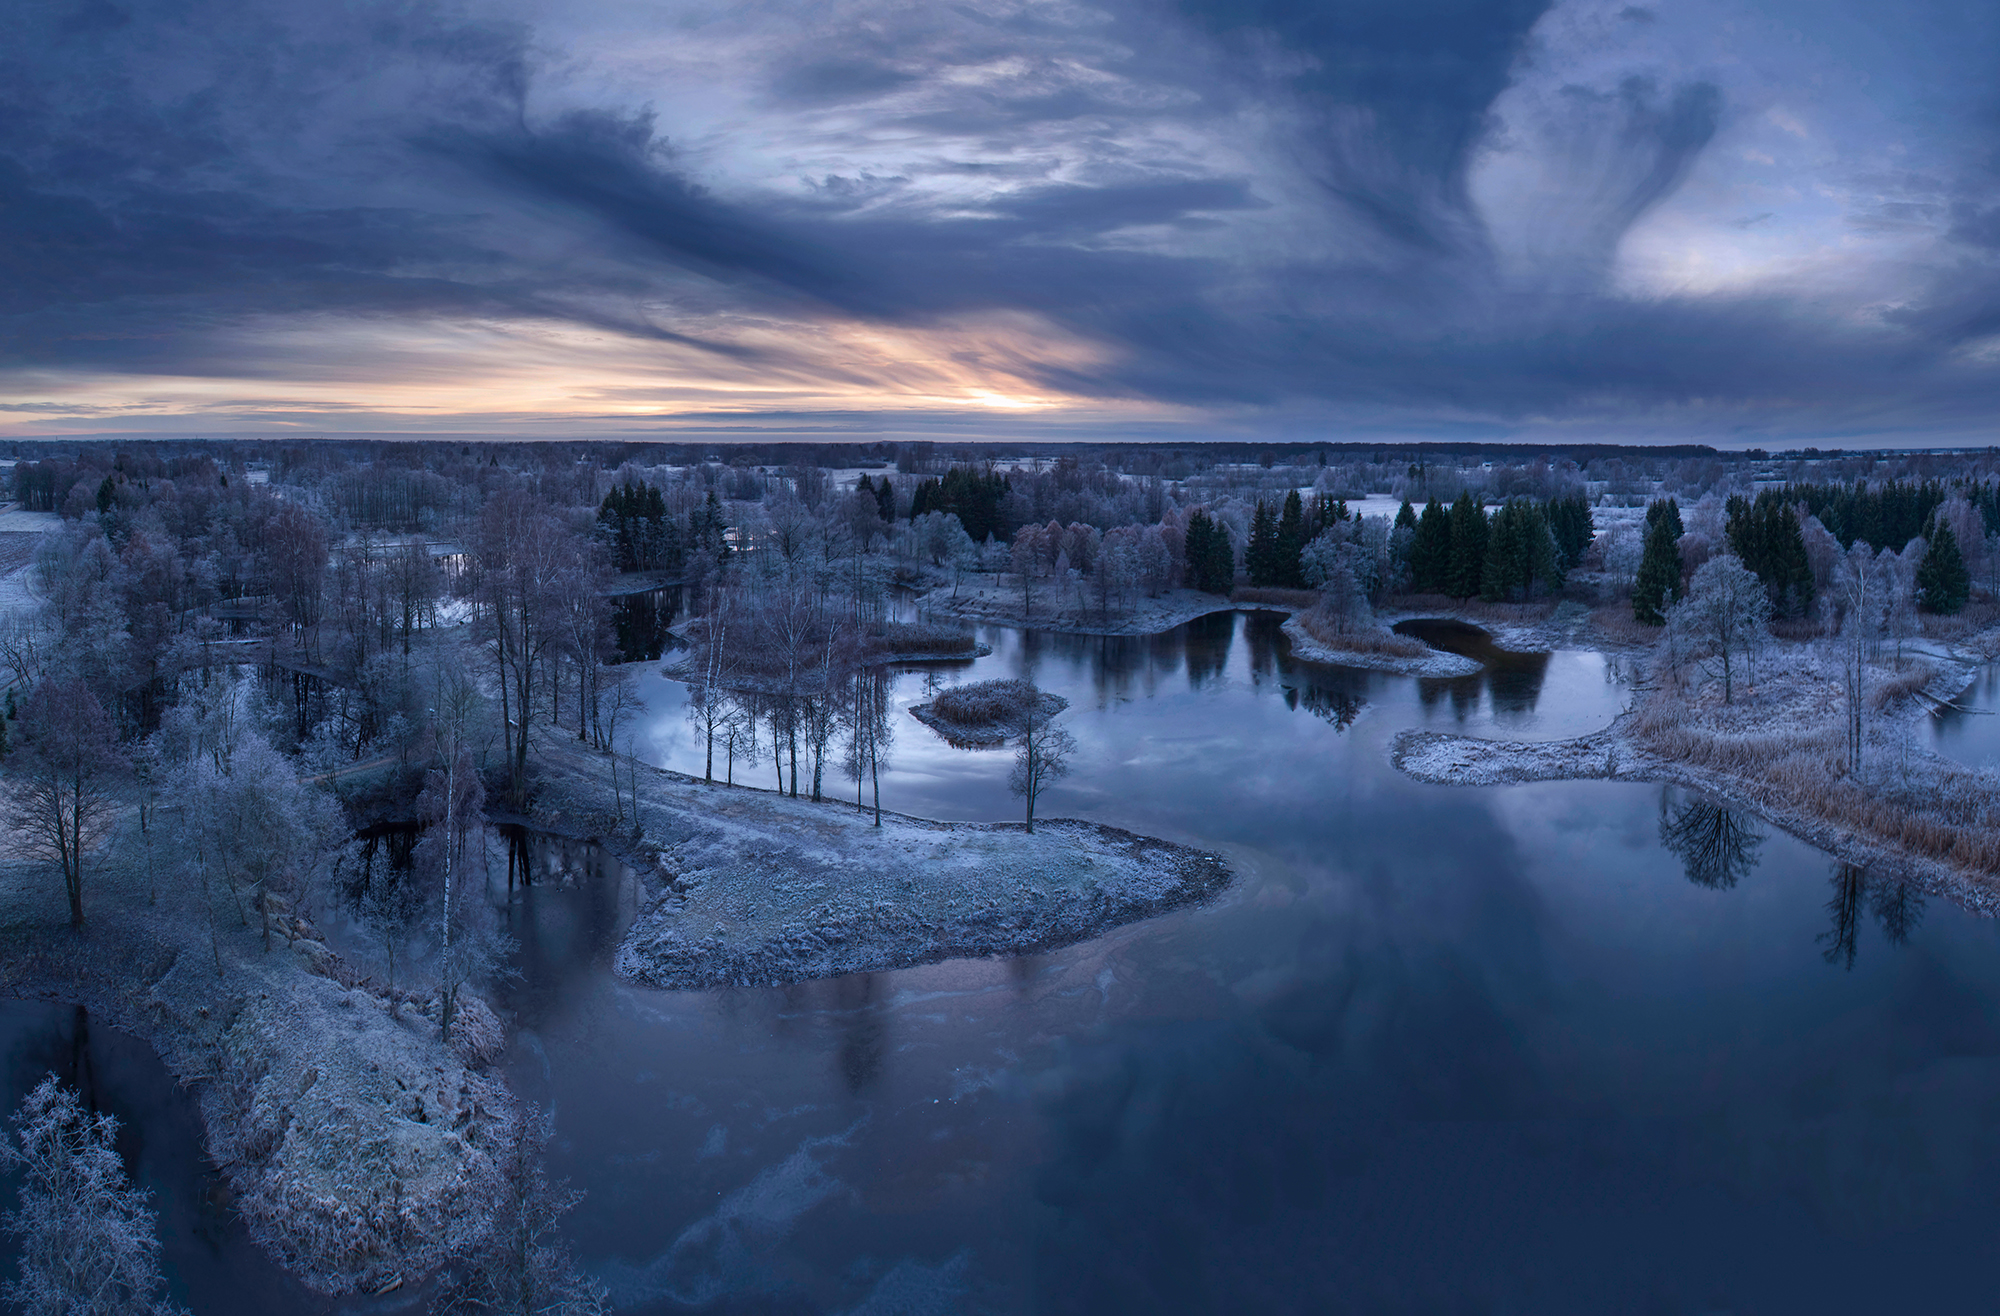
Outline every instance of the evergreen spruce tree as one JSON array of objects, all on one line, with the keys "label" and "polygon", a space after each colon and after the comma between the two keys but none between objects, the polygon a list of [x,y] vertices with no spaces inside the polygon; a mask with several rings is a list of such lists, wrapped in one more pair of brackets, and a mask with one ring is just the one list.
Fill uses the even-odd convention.
[{"label": "evergreen spruce tree", "polygon": [[1190,516],[1185,539],[1185,552],[1190,582],[1196,590],[1227,595],[1233,583],[1234,559],[1226,530],[1203,511],[1197,508]]},{"label": "evergreen spruce tree", "polygon": [[878,515],[885,524],[892,524],[895,520],[895,491],[889,478],[886,474],[876,487],[874,491],[878,506]]},{"label": "evergreen spruce tree", "polygon": [[1417,526],[1417,518],[1410,500],[1406,497],[1402,502],[1394,523],[1394,528],[1415,530]]},{"label": "evergreen spruce tree", "polygon": [[1272,571],[1275,585],[1296,589],[1304,587],[1301,556],[1305,544],[1303,502],[1295,488],[1287,494],[1274,536]]},{"label": "evergreen spruce tree", "polygon": [[1680,564],[1676,536],[1669,520],[1663,516],[1654,520],[1649,514],[1652,525],[1647,535],[1633,592],[1634,615],[1638,621],[1651,625],[1664,625],[1666,609],[1678,598],[1680,583]]},{"label": "evergreen spruce tree", "polygon": [[1518,512],[1514,500],[1510,500],[1495,511],[1489,522],[1486,538],[1486,550],[1480,573],[1480,597],[1489,602],[1510,598],[1518,582],[1522,550]]},{"label": "evergreen spruce tree", "polygon": [[1969,598],[1970,576],[1956,536],[1949,525],[1940,520],[1933,524],[1925,553],[1917,568],[1915,582],[1919,600],[1926,611],[1950,616],[1962,610]]},{"label": "evergreen spruce tree", "polygon": [[1261,586],[1270,584],[1275,526],[1265,503],[1259,499],[1254,507],[1245,555],[1245,569],[1252,585]]},{"label": "evergreen spruce tree", "polygon": [[1410,559],[1412,591],[1417,593],[1432,594],[1445,592],[1450,565],[1452,527],[1450,514],[1442,502],[1432,499],[1418,519],[1412,542]]},{"label": "evergreen spruce tree", "polygon": [[1481,596],[1489,601],[1532,598],[1537,582],[1558,585],[1563,575],[1554,538],[1542,506],[1527,498],[1510,498],[1491,518],[1481,576]]},{"label": "evergreen spruce tree", "polygon": [[1577,493],[1550,500],[1543,511],[1555,542],[1559,570],[1564,574],[1576,567],[1589,547],[1594,535],[1594,523],[1588,500],[1584,495]]},{"label": "evergreen spruce tree", "polygon": [[1450,512],[1451,532],[1450,554],[1444,584],[1445,593],[1463,600],[1481,592],[1481,577],[1487,550],[1488,520],[1483,505],[1468,492],[1462,492]]},{"label": "evergreen spruce tree", "polygon": [[1648,506],[1646,520],[1649,530],[1663,520],[1669,524],[1671,536],[1676,543],[1685,533],[1684,527],[1676,500],[1670,497],[1664,500],[1656,500]]}]

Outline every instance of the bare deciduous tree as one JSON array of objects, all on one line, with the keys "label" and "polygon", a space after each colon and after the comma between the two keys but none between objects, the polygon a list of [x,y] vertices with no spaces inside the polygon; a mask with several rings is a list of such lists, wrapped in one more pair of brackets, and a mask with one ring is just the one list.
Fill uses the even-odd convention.
[{"label": "bare deciduous tree", "polygon": [[15,784],[6,801],[11,822],[24,834],[28,850],[61,867],[72,927],[84,925],[83,888],[85,857],[113,822],[116,806],[113,788],[120,767],[111,720],[94,695],[80,680],[47,680],[37,686],[21,713],[23,747],[12,768]]},{"label": "bare deciduous tree", "polygon": [[1037,690],[1036,698],[1028,703],[1020,736],[1016,742],[1016,760],[1009,780],[1010,792],[1026,801],[1026,831],[1032,833],[1037,802],[1047,787],[1068,773],[1070,758],[1077,748],[1073,737],[1064,729],[1052,724],[1053,714],[1044,709]]}]

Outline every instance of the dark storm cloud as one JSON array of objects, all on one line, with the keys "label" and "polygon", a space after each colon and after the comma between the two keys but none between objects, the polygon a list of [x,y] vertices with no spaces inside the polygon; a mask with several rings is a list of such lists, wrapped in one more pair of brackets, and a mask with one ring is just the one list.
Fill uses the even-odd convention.
[{"label": "dark storm cloud", "polygon": [[[1857,232],[1945,242],[1956,253],[1925,289],[1879,314],[1841,314],[1772,292],[1634,296],[1611,285],[1624,238],[1681,189],[1732,117],[1731,92],[1712,78],[1651,63],[1563,85],[1537,35],[1545,0],[1392,0],[1144,3],[1116,0],[1096,10],[866,9],[762,13],[748,46],[719,48],[779,127],[812,115],[808,139],[832,157],[878,158],[884,138],[906,144],[894,165],[808,171],[799,188],[730,184],[727,139],[690,158],[670,114],[601,91],[565,105],[578,73],[532,26],[472,19],[442,5],[291,6],[212,0],[87,0],[25,11],[0,68],[0,364],[123,371],[281,373],[298,344],[244,354],[243,326],[270,318],[545,319],[744,354],[696,325],[725,312],[923,328],[982,312],[1026,312],[1103,349],[1088,362],[1019,364],[1039,384],[1080,395],[1208,406],[1399,410],[1421,425],[1693,406],[1759,426],[1851,405],[1943,423],[1994,404],[1992,371],[1952,354],[2000,325],[2000,203],[1984,174],[1881,189],[1847,216]],[[1470,180],[1506,142],[1528,142],[1561,183],[1529,216],[1537,254],[1512,272]],[[1527,75],[1555,78],[1532,129],[1501,115],[1502,95]],[[1772,207],[1730,203],[1717,227],[1769,232]],[[1631,6],[1603,12],[1651,38],[1671,21]],[[1184,147],[1190,137],[1242,143],[1227,165]]]},{"label": "dark storm cloud", "polygon": [[1253,69],[1274,45],[1298,62],[1286,81],[1312,115],[1313,132],[1300,147],[1319,156],[1316,179],[1334,197],[1398,240],[1441,251],[1463,241],[1470,226],[1462,185],[1472,153],[1487,128],[1487,112],[1503,88],[1533,25],[1548,8],[1547,0],[1417,0],[1413,3],[1324,4],[1284,0],[1186,0],[1182,7],[1194,23],[1240,53]]}]

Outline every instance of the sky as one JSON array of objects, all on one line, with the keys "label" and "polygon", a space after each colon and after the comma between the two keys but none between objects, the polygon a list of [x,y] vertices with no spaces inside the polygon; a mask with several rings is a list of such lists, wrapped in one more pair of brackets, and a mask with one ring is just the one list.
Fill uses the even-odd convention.
[{"label": "sky", "polygon": [[0,27],[0,435],[382,433],[741,438],[1440,440],[1704,442],[1723,447],[2000,443],[2000,6],[1970,3],[1543,3],[1539,0],[963,0],[952,4],[843,0],[487,0],[477,5],[377,0],[12,0]]}]

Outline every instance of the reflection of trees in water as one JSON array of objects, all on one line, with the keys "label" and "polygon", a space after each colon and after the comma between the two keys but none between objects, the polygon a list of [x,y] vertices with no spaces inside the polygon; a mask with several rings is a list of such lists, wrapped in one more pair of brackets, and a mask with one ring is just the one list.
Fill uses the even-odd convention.
[{"label": "reflection of trees in water", "polygon": [[669,630],[675,618],[680,602],[680,588],[676,586],[615,596],[611,600],[615,641],[621,660],[627,662],[658,660],[672,637]]},{"label": "reflection of trees in water", "polygon": [[1732,888],[1759,863],[1757,852],[1766,838],[1750,817],[1698,796],[1676,806],[1672,787],[1662,791],[1659,830],[1661,845],[1681,860],[1687,880],[1699,886],[1720,890]]},{"label": "reflection of trees in water", "polygon": [[1185,658],[1190,688],[1197,689],[1223,673],[1235,634],[1236,614],[1232,612],[1220,612],[1206,615],[1187,624],[1184,631]]},{"label": "reflection of trees in water", "polygon": [[1503,652],[1496,654],[1486,674],[1494,711],[1501,714],[1528,714],[1534,711],[1545,681],[1552,654],[1547,652],[1533,653]]},{"label": "reflection of trees in water", "polygon": [[1301,687],[1285,686],[1283,696],[1288,708],[1295,710],[1301,707],[1343,731],[1353,723],[1366,703],[1365,699],[1348,691],[1311,685]]},{"label": "reflection of trees in water", "polygon": [[1281,615],[1262,611],[1244,615],[1243,631],[1248,651],[1250,669],[1254,683],[1262,684],[1264,678],[1276,672],[1279,665],[1279,646],[1283,636]]},{"label": "reflection of trees in water", "polygon": [[1920,922],[1925,908],[1923,894],[1906,882],[1884,882],[1874,885],[1871,897],[1871,910],[1889,944],[1899,946],[1905,944]]},{"label": "reflection of trees in water", "polygon": [[857,1094],[870,1087],[880,1075],[886,1058],[887,1038],[882,998],[882,974],[860,973],[843,976],[835,980],[836,1005],[832,1020],[839,1034],[839,1067],[849,1092]]},{"label": "reflection of trees in water", "polygon": [[1553,654],[1549,653],[1517,653],[1494,649],[1478,655],[1489,664],[1483,671],[1460,677],[1417,679],[1419,705],[1430,711],[1448,700],[1454,719],[1462,722],[1477,711],[1482,690],[1488,693],[1495,715],[1521,715],[1532,713],[1537,706]]},{"label": "reflection of trees in water", "polygon": [[1832,926],[1818,937],[1826,962],[1852,970],[1857,956],[1859,931],[1864,910],[1874,915],[1887,943],[1893,946],[1904,945],[1921,920],[1925,906],[1924,895],[1906,883],[1890,879],[1872,881],[1863,867],[1844,863],[1835,865],[1832,876],[1833,895],[1826,905]]},{"label": "reflection of trees in water", "polygon": [[1834,894],[1826,906],[1831,919],[1831,928],[1816,939],[1826,947],[1822,954],[1829,964],[1842,964],[1851,971],[1856,958],[1860,916],[1867,887],[1865,870],[1856,865],[1840,864],[1834,869],[1833,882]]}]

